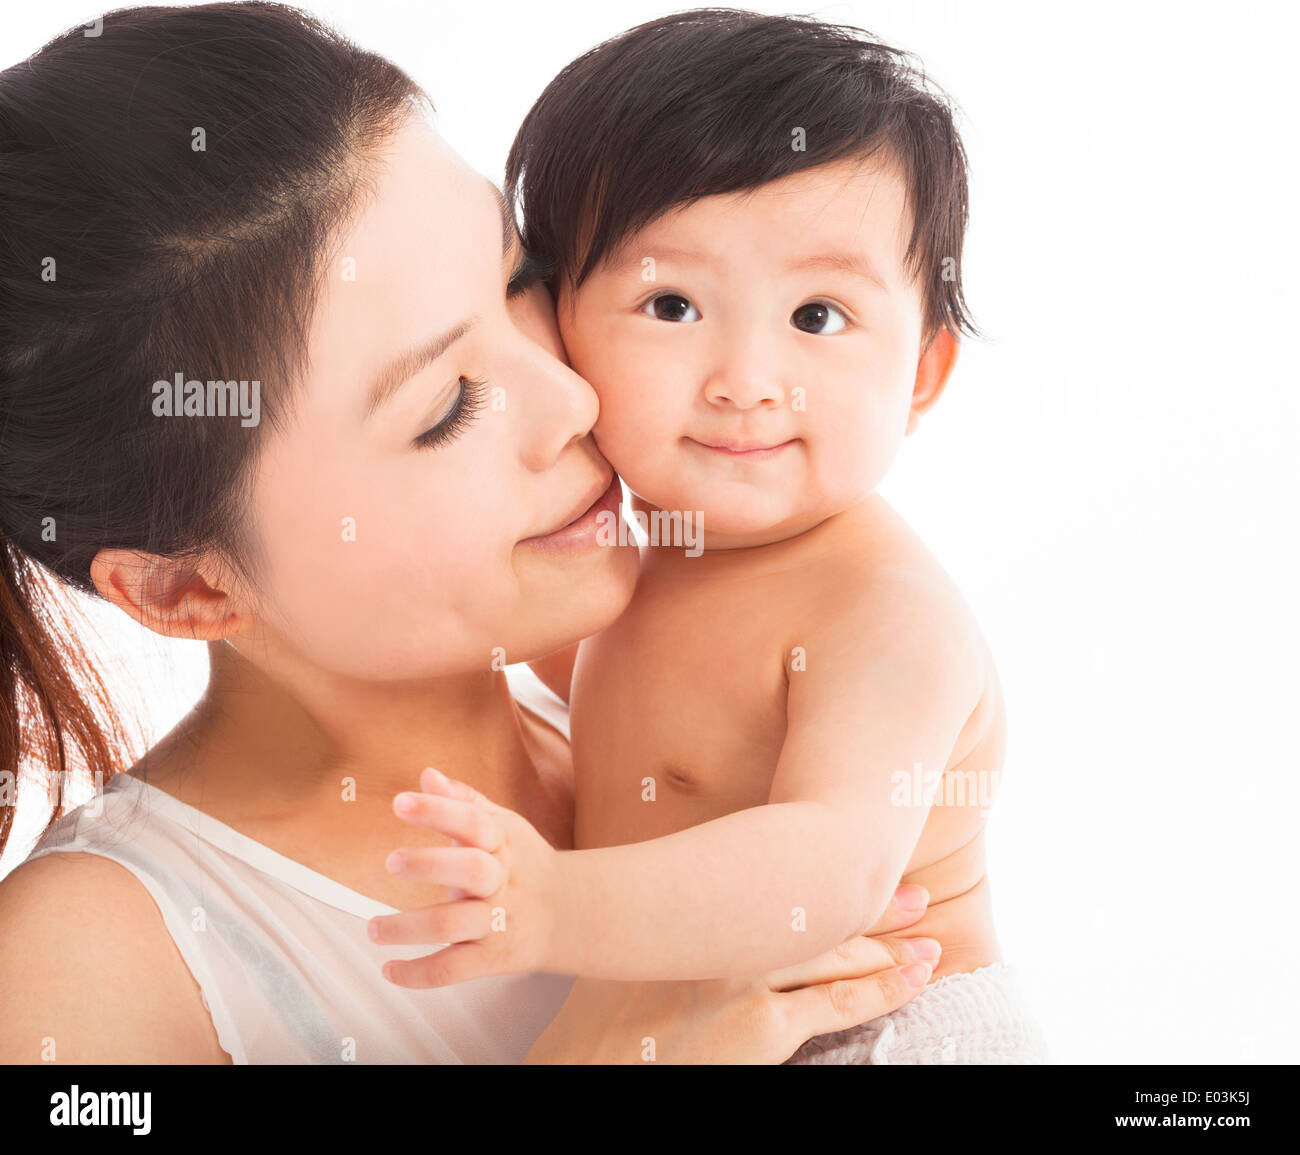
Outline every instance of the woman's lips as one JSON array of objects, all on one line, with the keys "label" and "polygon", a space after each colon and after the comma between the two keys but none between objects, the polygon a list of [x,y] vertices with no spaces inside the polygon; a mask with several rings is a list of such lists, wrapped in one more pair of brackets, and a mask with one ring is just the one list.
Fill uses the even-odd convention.
[{"label": "woman's lips", "polygon": [[524,539],[517,544],[541,550],[570,552],[591,548],[597,544],[597,533],[601,526],[601,514],[609,513],[617,517],[622,497],[621,485],[618,474],[611,472],[610,482],[588,507],[577,515],[572,521],[549,533]]},{"label": "woman's lips", "polygon": [[786,448],[794,444],[797,438],[771,445],[749,442],[729,442],[711,443],[687,437],[687,440],[704,449],[713,451],[727,458],[743,460],[765,460],[774,457]]}]

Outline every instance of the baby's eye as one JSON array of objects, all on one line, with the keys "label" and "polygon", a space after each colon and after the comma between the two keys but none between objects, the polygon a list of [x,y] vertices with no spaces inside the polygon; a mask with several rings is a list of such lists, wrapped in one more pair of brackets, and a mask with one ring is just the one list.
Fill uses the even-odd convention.
[{"label": "baby's eye", "polygon": [[679,294],[665,293],[653,298],[644,305],[640,311],[645,314],[664,321],[689,323],[701,320],[699,312],[689,300]]},{"label": "baby's eye", "polygon": [[827,335],[842,331],[847,326],[847,319],[840,310],[826,303],[816,302],[800,306],[792,315],[791,322],[798,329],[804,332],[817,335]]}]

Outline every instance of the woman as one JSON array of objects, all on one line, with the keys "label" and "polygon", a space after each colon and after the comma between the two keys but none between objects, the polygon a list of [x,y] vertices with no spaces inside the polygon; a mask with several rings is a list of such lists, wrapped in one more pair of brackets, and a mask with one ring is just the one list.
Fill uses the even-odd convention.
[{"label": "woman", "polygon": [[571,846],[570,767],[562,720],[539,696],[521,710],[499,666],[534,659],[563,690],[570,646],[614,620],[632,594],[635,555],[594,545],[593,517],[618,486],[588,434],[597,412],[593,391],[565,366],[544,290],[526,291],[512,217],[491,185],[464,165],[429,126],[422,93],[398,68],[347,43],[292,8],[236,4],[114,12],[97,38],[71,32],[0,77],[0,540],[0,769],[16,771],[22,754],[111,776],[113,723],[50,615],[35,564],[108,600],[155,633],[209,642],[211,685],[193,713],[90,806],[57,822],[34,856],[0,884],[0,990],[24,993],[0,1014],[0,1059],[11,1062],[783,1061],[807,1038],[889,1013],[918,991],[907,941],[888,936],[921,916],[892,908],[874,934],[791,971],[743,983],[597,984],[539,975],[419,992],[385,982],[379,964],[410,952],[368,942],[369,917],[442,897],[383,871],[386,853],[411,839],[391,805],[432,764],[525,815],[557,846]]}]

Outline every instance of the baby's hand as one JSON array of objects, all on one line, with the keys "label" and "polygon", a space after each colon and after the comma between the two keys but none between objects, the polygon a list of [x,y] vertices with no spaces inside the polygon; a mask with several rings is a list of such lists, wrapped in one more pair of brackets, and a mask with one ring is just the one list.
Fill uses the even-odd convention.
[{"label": "baby's hand", "polygon": [[427,956],[385,963],[384,976],[397,985],[412,988],[440,987],[485,976],[535,971],[546,965],[553,913],[553,882],[558,854],[523,817],[491,802],[479,792],[430,768],[421,773],[422,792],[397,794],[393,808],[401,819],[451,837],[455,845],[447,848],[402,848],[388,859],[388,869],[399,876],[454,888],[451,901],[372,919],[368,927],[373,940],[383,944],[452,944]]}]

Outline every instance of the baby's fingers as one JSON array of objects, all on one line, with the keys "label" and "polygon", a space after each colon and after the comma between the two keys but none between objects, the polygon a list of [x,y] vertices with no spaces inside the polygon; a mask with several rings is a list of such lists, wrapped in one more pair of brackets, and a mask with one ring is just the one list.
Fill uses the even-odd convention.
[{"label": "baby's fingers", "polygon": [[432,767],[427,767],[420,773],[420,788],[427,793],[457,799],[462,801],[482,803],[490,813],[494,810],[494,806],[487,797],[466,783],[448,778],[445,774]]},{"label": "baby's fingers", "polygon": [[491,853],[500,848],[505,838],[499,823],[481,804],[418,792],[404,792],[394,796],[394,812],[403,820],[436,831],[453,839],[462,845],[474,847]]},{"label": "baby's fingers", "polygon": [[492,968],[488,954],[479,944],[469,943],[447,947],[428,956],[409,960],[393,960],[385,964],[382,970],[384,977],[398,986],[421,989],[442,987],[498,973]]},{"label": "baby's fingers", "polygon": [[491,908],[486,902],[471,898],[373,917],[367,927],[372,940],[381,944],[453,944],[479,940],[491,932]]},{"label": "baby's fingers", "polygon": [[404,878],[451,887],[461,892],[457,897],[487,898],[499,890],[506,880],[506,872],[497,858],[483,850],[466,847],[449,848],[405,848],[394,851],[385,863],[389,872]]}]

